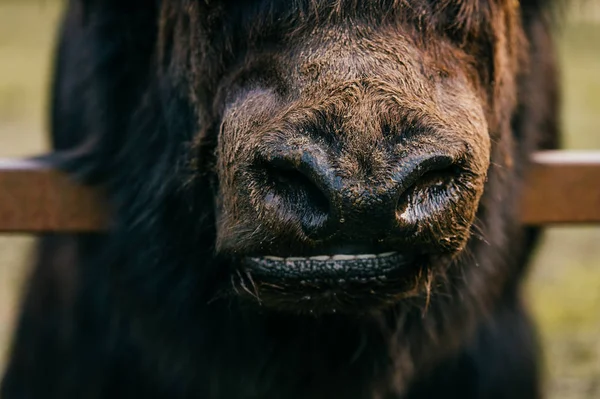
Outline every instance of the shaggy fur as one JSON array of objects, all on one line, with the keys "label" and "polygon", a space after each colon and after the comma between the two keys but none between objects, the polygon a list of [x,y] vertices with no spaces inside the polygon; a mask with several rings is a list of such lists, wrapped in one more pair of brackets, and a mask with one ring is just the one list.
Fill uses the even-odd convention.
[{"label": "shaggy fur", "polygon": [[[62,26],[53,87],[52,134],[55,153],[45,158],[82,182],[104,186],[114,214],[110,231],[102,234],[51,235],[41,240],[1,392],[3,398],[348,398],[540,398],[537,341],[520,296],[521,281],[539,232],[520,225],[516,206],[531,152],[558,146],[558,97],[547,1],[483,0],[292,0],[71,0]],[[341,185],[331,211],[360,215],[361,184],[370,184],[382,199],[391,189],[386,185],[402,160],[445,150],[459,167],[448,206],[434,204],[422,213],[373,214],[371,225],[350,218],[346,234],[326,234],[317,209],[300,210],[317,216],[305,223],[291,216],[299,210],[264,203],[267,181],[254,171],[279,148],[311,148],[322,148]],[[408,282],[371,289],[377,304],[356,315],[351,311],[367,301],[367,291],[348,293],[346,307],[317,300],[299,312],[294,286],[264,284],[239,270],[237,257],[249,254],[306,254],[378,237],[377,226],[393,225],[380,240],[386,248],[423,247],[430,254]],[[429,192],[427,186],[409,195],[406,209],[419,209]],[[412,242],[401,235],[408,230],[416,237]]]}]

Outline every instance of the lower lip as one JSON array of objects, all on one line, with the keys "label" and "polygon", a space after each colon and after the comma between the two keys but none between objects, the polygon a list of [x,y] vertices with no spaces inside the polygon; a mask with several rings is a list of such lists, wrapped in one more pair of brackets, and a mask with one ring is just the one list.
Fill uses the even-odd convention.
[{"label": "lower lip", "polygon": [[336,281],[340,282],[351,281],[383,281],[393,274],[411,269],[415,262],[415,256],[393,252],[380,254],[317,256],[304,258],[296,257],[281,258],[275,257],[249,257],[244,259],[244,267],[254,276],[266,279],[294,281]]}]

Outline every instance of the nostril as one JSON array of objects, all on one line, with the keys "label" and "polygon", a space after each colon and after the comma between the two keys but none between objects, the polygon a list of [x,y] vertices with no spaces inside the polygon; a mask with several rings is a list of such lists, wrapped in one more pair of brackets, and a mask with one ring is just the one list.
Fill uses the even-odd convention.
[{"label": "nostril", "polygon": [[457,194],[457,183],[460,179],[463,172],[462,167],[445,156],[425,163],[416,168],[413,175],[410,179],[410,183],[406,185],[398,199],[396,206],[397,215],[401,215],[402,220],[408,221],[416,218],[416,220],[426,216],[434,214],[436,211],[444,209],[450,202],[454,200]]},{"label": "nostril", "polygon": [[299,220],[307,234],[310,234],[324,225],[329,215],[330,207],[328,199],[311,177],[296,167],[290,162],[280,159],[260,162],[259,167],[265,179],[265,185],[268,193],[264,201],[275,201],[280,204],[279,211],[284,213],[283,218],[287,219],[294,218]]},{"label": "nostril", "polygon": [[454,165],[429,170],[422,175],[417,181],[413,187],[418,188],[423,188],[442,189],[452,182],[453,179],[457,178],[460,174],[460,169]]}]

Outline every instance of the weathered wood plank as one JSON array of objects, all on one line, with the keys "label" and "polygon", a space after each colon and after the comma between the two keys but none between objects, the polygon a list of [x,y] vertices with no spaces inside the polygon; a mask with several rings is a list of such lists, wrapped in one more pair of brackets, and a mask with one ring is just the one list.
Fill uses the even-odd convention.
[{"label": "weathered wood plank", "polygon": [[[37,233],[48,231],[61,232],[82,232],[99,231],[106,228],[108,219],[107,207],[103,202],[100,190],[74,184],[64,175],[31,161],[11,160],[0,160],[0,232],[14,232]],[[521,211],[523,221],[530,225],[564,224],[571,223],[600,223],[600,152],[548,151],[535,154],[533,158],[533,166],[524,195]]]},{"label": "weathered wood plank", "polygon": [[568,151],[547,151],[535,154],[533,158],[534,164],[528,179],[528,183],[525,190],[521,210],[522,219],[526,224],[537,225],[577,223],[600,223],[600,152]]},{"label": "weathered wood plank", "polygon": [[41,165],[31,161],[11,160],[0,160],[0,232],[16,232],[37,233],[46,231],[63,232],[85,232],[102,230],[106,225],[108,218],[107,208],[102,201],[102,195],[97,190],[73,184],[64,174],[45,168]]}]

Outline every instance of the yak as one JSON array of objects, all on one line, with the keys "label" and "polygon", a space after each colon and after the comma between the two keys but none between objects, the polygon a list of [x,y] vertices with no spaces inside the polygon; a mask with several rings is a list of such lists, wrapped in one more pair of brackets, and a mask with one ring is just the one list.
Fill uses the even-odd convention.
[{"label": "yak", "polygon": [[542,397],[538,338],[523,299],[522,284],[542,230],[523,225],[519,217],[519,202],[533,151],[559,147],[559,89],[552,33],[555,5],[539,0],[69,0],[60,28],[51,91],[52,151],[38,159],[67,173],[74,181],[103,189],[110,214],[108,229],[97,232],[49,233],[40,238],[1,389],[3,399],[66,398],[201,398],[211,399],[392,398],[530,399]]}]

